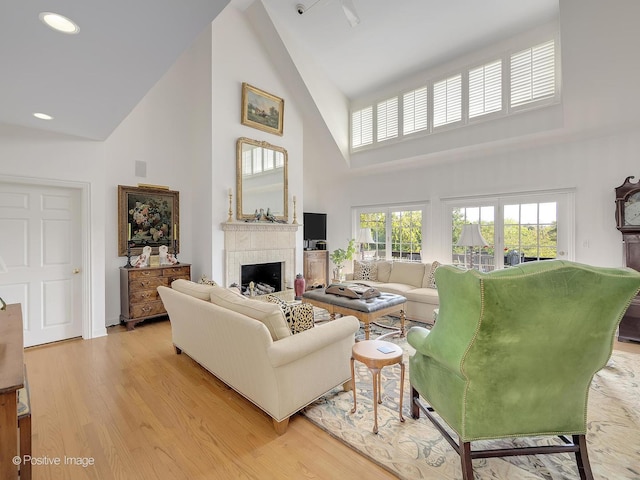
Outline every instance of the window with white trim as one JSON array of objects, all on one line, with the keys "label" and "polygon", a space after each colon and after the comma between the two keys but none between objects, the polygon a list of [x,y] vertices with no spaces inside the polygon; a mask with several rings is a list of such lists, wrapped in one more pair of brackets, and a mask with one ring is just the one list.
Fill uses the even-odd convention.
[{"label": "window with white trim", "polygon": [[361,208],[355,210],[356,226],[356,231],[363,229],[371,229],[373,243],[363,245],[359,256],[363,259],[369,258],[392,259],[406,261],[420,261],[423,244],[423,225],[426,225],[426,209],[424,205],[402,205],[398,206],[384,206]]},{"label": "window with white trim", "polygon": [[469,70],[469,118],[477,117],[485,114],[502,110],[502,61],[498,60],[473,69]]},{"label": "window with white trim", "polygon": [[[513,194],[496,197],[476,198],[468,198],[457,200],[448,200],[443,202],[445,223],[442,228],[451,230],[451,243],[452,263],[468,265],[473,264],[475,268],[485,271],[511,266],[525,262],[556,258],[573,260],[574,214],[574,194],[570,191],[556,191],[538,194]],[[487,244],[486,246],[467,247],[457,246],[463,224],[479,224],[481,233]]]},{"label": "window with white trim", "polygon": [[403,135],[407,135],[416,132],[428,129],[428,91],[426,86],[421,88],[408,92],[403,95]]},{"label": "window with white trim", "polygon": [[371,144],[373,141],[373,106],[369,106],[352,113],[352,123],[351,128],[352,136],[351,146],[355,148]]},{"label": "window with white trim", "polygon": [[376,129],[377,133],[377,141],[379,142],[393,138],[398,137],[398,96],[394,97],[378,103],[376,111],[377,113]]},{"label": "window with white trim", "polygon": [[453,123],[461,120],[462,116],[462,75],[459,74],[437,82],[433,84],[433,123],[434,127],[438,127],[447,124]]},{"label": "window with white trim", "polygon": [[511,108],[555,95],[555,42],[552,40],[511,55]]}]

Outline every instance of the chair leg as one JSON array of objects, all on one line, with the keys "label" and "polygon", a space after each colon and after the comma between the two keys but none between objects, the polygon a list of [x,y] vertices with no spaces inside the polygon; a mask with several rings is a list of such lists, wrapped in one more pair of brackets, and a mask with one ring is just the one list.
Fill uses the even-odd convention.
[{"label": "chair leg", "polygon": [[417,390],[411,384],[411,417],[414,419],[418,419],[420,416],[420,409],[416,401],[418,398],[419,400],[419,394]]},{"label": "chair leg", "polygon": [[590,464],[587,451],[586,436],[584,435],[573,435],[573,443],[579,446],[579,450],[575,453],[578,470],[581,480],[593,480],[593,474],[591,470]]},{"label": "chair leg", "polygon": [[460,441],[460,456],[461,460],[462,476],[463,480],[473,480],[474,476],[473,474],[473,470],[471,454],[471,442],[464,442]]}]

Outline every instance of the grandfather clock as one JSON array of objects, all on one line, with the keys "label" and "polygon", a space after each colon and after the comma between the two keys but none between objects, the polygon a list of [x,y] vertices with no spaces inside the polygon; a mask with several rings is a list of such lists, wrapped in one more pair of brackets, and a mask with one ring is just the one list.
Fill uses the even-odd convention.
[{"label": "grandfather clock", "polygon": [[[625,179],[623,184],[615,189],[616,197],[616,219],[617,229],[621,231],[623,238],[623,247],[626,266],[640,271],[640,182],[633,183],[629,180],[635,177],[630,176]],[[640,342],[640,296],[636,296],[632,301],[620,324],[618,339],[623,340]]]}]

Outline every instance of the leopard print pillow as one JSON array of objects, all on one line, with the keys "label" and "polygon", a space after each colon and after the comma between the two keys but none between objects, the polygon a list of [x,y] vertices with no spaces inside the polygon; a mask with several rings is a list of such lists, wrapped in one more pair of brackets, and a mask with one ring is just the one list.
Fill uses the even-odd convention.
[{"label": "leopard print pillow", "polygon": [[312,305],[303,303],[301,304],[290,305],[274,295],[267,295],[266,299],[268,302],[277,304],[281,307],[288,325],[292,334],[296,334],[314,327],[314,314]]},{"label": "leopard print pillow", "polygon": [[441,265],[438,261],[434,261],[432,264],[430,271],[428,275],[427,284],[427,288],[430,288],[437,289],[437,287],[435,281],[435,271],[437,267]]},{"label": "leopard print pillow", "polygon": [[370,280],[374,281],[377,280],[377,263],[369,261],[368,262],[355,260],[354,263],[354,269],[353,280]]}]

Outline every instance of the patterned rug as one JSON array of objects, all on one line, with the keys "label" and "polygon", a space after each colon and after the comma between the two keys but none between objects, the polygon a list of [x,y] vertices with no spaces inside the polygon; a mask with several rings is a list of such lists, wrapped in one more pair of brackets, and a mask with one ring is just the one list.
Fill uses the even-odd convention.
[{"label": "patterned rug", "polygon": [[[424,416],[417,420],[411,419],[408,371],[406,376],[403,406],[404,424],[398,421],[399,383],[400,369],[398,364],[382,369],[382,404],[378,406],[379,434],[373,434],[372,379],[369,371],[361,362],[356,362],[357,413],[351,414],[353,394],[336,388],[309,406],[301,413],[309,420],[358,452],[402,479],[460,479],[461,474],[459,457],[435,428]],[[595,375],[589,396],[587,441],[592,468],[595,478],[640,480],[640,367],[637,354],[616,351],[608,365]],[[572,480],[579,478],[573,454],[478,459],[473,461],[476,479],[508,480],[523,479]],[[525,439],[475,442],[473,448],[507,448],[516,446],[552,444],[561,442],[556,438],[542,437]],[[385,338],[399,345],[405,350],[405,363],[414,351],[405,339]],[[384,329],[374,329],[376,334],[389,332]]]}]

